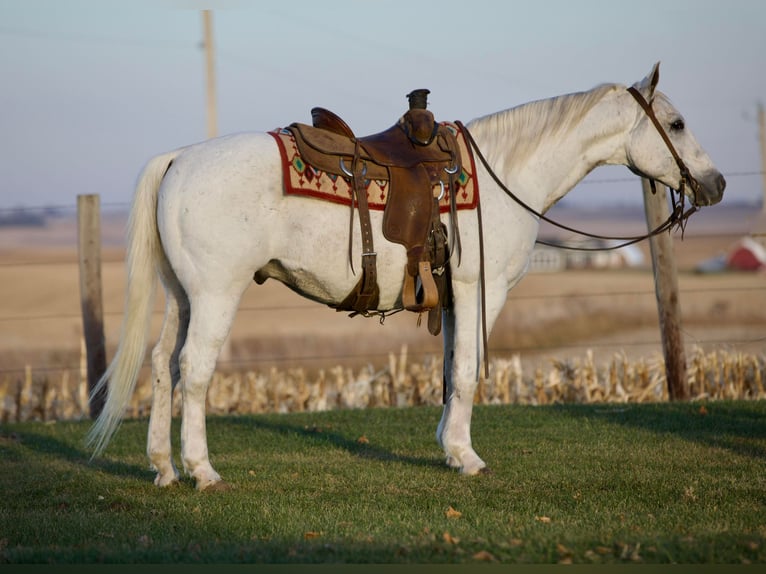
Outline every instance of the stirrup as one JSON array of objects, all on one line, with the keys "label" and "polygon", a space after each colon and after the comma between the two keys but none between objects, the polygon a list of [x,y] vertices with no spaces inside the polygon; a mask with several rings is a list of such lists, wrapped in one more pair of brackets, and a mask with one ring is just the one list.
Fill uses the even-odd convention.
[{"label": "stirrup", "polygon": [[438,289],[433,278],[431,269],[430,262],[426,261],[420,261],[418,265],[418,276],[420,280],[422,288],[422,296],[419,302],[416,294],[415,277],[410,275],[405,265],[405,275],[402,296],[402,301],[405,309],[409,311],[419,312],[432,309],[437,306],[439,299]]}]

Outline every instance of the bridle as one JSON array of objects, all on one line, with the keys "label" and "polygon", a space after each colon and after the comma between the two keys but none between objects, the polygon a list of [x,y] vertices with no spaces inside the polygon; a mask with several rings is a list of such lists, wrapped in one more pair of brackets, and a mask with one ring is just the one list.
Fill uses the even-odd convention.
[{"label": "bridle", "polygon": [[[697,206],[697,199],[700,185],[697,179],[692,176],[690,171],[676,150],[665,130],[657,118],[651,105],[636,88],[631,86],[627,90],[634,98],[652,122],[674,159],[679,169],[681,177],[679,188],[677,191],[679,195],[679,204],[677,204],[675,196],[671,194],[673,206],[672,218],[678,208],[679,213],[677,224],[683,232],[687,220],[690,215],[698,210]],[[685,192],[684,194],[686,184],[690,187],[694,196],[694,205],[686,212],[684,212]],[[656,193],[655,180],[649,177],[652,193]]]},{"label": "bridle", "polygon": [[[587,251],[597,251],[618,249],[644,240],[675,228],[679,228],[683,234],[687,220],[698,208],[694,205],[685,211],[685,186],[688,185],[694,193],[695,201],[699,190],[699,183],[691,174],[688,168],[681,158],[663,127],[657,118],[651,105],[636,88],[630,87],[626,90],[631,94],[652,122],[676,162],[681,174],[681,180],[678,190],[672,190],[678,193],[678,198],[671,192],[672,210],[666,221],[644,235],[636,236],[607,236],[590,233],[567,226],[549,218],[542,213],[537,211],[523,201],[510,190],[499,178],[491,167],[470,133],[463,123],[459,121],[455,122],[464,134],[471,147],[491,177],[504,192],[527,211],[538,218],[561,229],[594,239],[622,241],[617,245],[591,248],[568,246],[551,243],[537,239],[537,243],[560,248]],[[656,183],[654,179],[649,178],[652,193],[656,195]]]}]

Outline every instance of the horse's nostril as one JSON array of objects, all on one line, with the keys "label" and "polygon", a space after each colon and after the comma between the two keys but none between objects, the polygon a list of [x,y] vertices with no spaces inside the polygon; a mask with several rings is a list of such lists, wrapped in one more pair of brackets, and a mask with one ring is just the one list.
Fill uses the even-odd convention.
[{"label": "horse's nostril", "polygon": [[726,181],[724,177],[724,176],[719,174],[719,176],[716,183],[717,183],[717,189],[719,193],[723,192],[726,186]]}]

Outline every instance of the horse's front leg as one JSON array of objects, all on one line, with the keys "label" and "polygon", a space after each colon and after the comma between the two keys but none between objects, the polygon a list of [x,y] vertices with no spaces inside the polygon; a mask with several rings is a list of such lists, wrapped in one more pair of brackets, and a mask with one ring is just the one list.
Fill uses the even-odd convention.
[{"label": "horse's front leg", "polygon": [[459,469],[461,473],[472,475],[483,471],[487,468],[486,464],[473,449],[470,429],[471,424],[473,400],[477,384],[477,369],[475,365],[471,368],[471,363],[477,360],[476,354],[461,352],[454,333],[450,335],[449,323],[456,324],[453,311],[446,311],[444,325],[444,373],[446,397],[441,419],[436,432],[436,436],[438,443],[444,451],[448,466]]},{"label": "horse's front leg", "polygon": [[[453,308],[445,310],[443,325],[444,351],[444,374],[446,389],[446,401],[436,434],[438,442],[445,452],[447,464],[464,474],[473,475],[488,471],[486,464],[473,449],[471,435],[472,408],[484,351],[482,347],[480,306],[476,284],[464,284],[453,282],[454,301]],[[496,288],[488,292],[487,324],[489,332],[505,299],[505,292]]]}]

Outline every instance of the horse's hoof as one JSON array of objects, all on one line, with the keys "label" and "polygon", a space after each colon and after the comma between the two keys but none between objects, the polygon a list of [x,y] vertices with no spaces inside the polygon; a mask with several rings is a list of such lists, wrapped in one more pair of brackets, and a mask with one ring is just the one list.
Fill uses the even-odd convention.
[{"label": "horse's hoof", "polygon": [[180,477],[177,475],[173,475],[169,478],[165,478],[158,474],[154,481],[155,486],[162,488],[168,488],[177,486],[180,482]]},{"label": "horse's hoof", "polygon": [[233,486],[225,481],[219,479],[219,481],[208,483],[205,485],[197,485],[197,489],[201,491],[208,492],[226,492],[232,490]]},{"label": "horse's hoof", "polygon": [[463,469],[461,469],[461,474],[468,476],[483,476],[492,475],[493,471],[487,467],[483,467],[479,469],[472,472],[467,472]]}]

